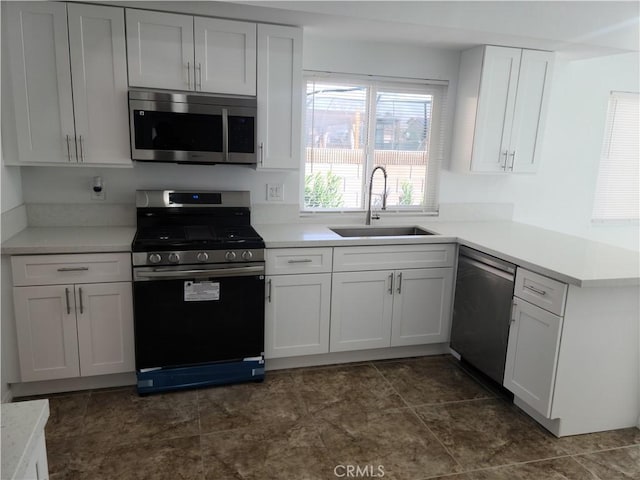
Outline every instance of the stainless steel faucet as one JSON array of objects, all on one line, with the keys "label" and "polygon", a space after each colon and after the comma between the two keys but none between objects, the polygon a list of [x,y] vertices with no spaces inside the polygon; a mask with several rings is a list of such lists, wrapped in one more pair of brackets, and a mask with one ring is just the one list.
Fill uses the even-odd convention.
[{"label": "stainless steel faucet", "polygon": [[[384,177],[384,190],[382,196],[382,210],[386,210],[387,190],[387,174],[386,169],[382,166],[376,166],[373,170],[371,174],[369,186],[368,211],[367,212],[365,222],[366,225],[371,225],[372,215],[371,204],[372,206],[372,194],[373,180],[375,172],[379,169],[383,171]],[[375,218],[380,219],[379,215],[376,215]]]}]

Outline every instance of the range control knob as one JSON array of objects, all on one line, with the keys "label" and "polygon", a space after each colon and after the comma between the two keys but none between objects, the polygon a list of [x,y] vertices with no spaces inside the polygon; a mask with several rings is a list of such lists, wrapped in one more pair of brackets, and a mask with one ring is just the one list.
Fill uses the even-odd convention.
[{"label": "range control knob", "polygon": [[251,260],[253,256],[253,253],[250,251],[244,251],[242,254],[242,259],[247,260]]},{"label": "range control knob", "polygon": [[196,259],[200,262],[205,262],[208,260],[209,256],[207,252],[199,252],[198,254],[197,252]]},{"label": "range control knob", "polygon": [[157,253],[153,253],[149,255],[148,260],[150,263],[155,264],[159,263],[161,260],[161,255]]},{"label": "range control knob", "polygon": [[237,257],[236,253],[232,251],[227,251],[225,254],[225,259],[228,261],[234,261]]},{"label": "range control knob", "polygon": [[173,252],[169,254],[168,257],[169,262],[174,263],[178,263],[180,259],[179,254]]}]

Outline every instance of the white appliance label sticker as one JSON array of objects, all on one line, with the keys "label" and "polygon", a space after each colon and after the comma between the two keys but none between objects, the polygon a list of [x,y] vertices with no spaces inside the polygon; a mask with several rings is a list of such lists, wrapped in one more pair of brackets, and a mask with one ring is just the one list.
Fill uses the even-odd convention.
[{"label": "white appliance label sticker", "polygon": [[220,282],[213,282],[205,281],[201,282],[185,281],[184,284],[184,302],[197,301],[212,301],[220,299]]}]

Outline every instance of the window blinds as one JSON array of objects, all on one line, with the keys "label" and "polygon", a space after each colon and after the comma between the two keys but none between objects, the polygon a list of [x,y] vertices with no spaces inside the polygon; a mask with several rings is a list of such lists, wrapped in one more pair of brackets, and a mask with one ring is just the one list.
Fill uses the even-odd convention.
[{"label": "window blinds", "polygon": [[637,221],[640,217],[640,190],[639,186],[640,170],[640,105],[638,93],[618,92],[612,92],[610,96],[604,141],[598,175],[592,219],[596,222],[601,221]]}]

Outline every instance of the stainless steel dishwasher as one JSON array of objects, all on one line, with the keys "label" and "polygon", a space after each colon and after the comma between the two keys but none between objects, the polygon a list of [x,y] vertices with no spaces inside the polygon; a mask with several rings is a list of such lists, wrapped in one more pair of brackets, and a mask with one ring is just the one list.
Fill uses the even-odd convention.
[{"label": "stainless steel dishwasher", "polygon": [[503,381],[511,314],[512,299],[514,288],[515,265],[470,248],[461,246],[459,251],[450,347],[464,360],[501,385]]}]

